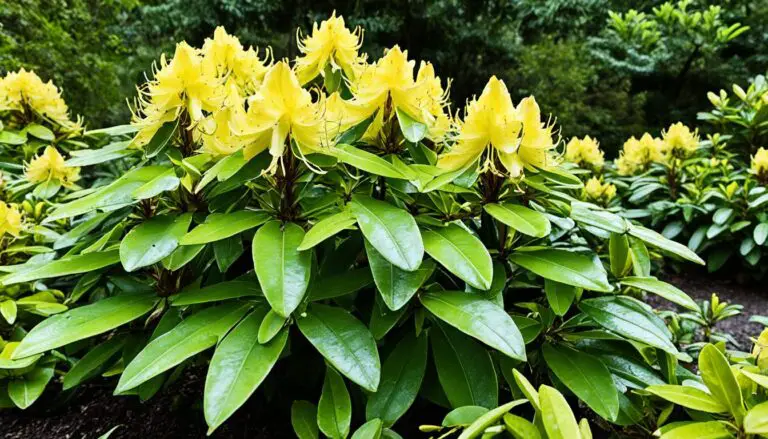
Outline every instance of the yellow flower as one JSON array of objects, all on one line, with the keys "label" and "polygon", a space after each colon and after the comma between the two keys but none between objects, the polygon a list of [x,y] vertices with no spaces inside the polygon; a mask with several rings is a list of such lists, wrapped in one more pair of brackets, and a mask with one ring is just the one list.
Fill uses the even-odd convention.
[{"label": "yellow flower", "polygon": [[624,143],[622,152],[616,162],[617,167],[620,175],[632,175],[640,171],[646,170],[649,165],[654,162],[663,162],[665,158],[662,139],[655,138],[646,132],[639,141],[633,136]]},{"label": "yellow flower", "polygon": [[213,38],[206,39],[202,49],[202,67],[206,76],[224,78],[232,78],[243,94],[249,94],[254,92],[263,79],[271,62],[271,51],[267,49],[265,59],[259,58],[257,51],[251,47],[246,52],[237,37],[228,34],[224,28],[220,26],[215,30]]},{"label": "yellow flower", "polygon": [[2,201],[0,201],[0,238],[6,233],[15,237],[19,236],[21,229],[21,214],[15,205],[9,205]]},{"label": "yellow flower", "polygon": [[587,135],[584,139],[580,139],[573,137],[566,146],[565,159],[580,166],[588,165],[589,167],[600,168],[604,165],[604,153],[599,148],[599,144],[596,140]]},{"label": "yellow flower", "polygon": [[386,52],[385,56],[373,64],[365,66],[349,86],[354,98],[346,103],[345,119],[339,122],[347,128],[361,122],[376,113],[376,116],[362,138],[366,140],[376,140],[382,127],[396,115],[394,109],[399,109],[427,127],[427,137],[434,141],[440,141],[450,125],[450,120],[444,110],[448,106],[447,92],[443,89],[440,78],[435,75],[433,66],[429,63],[421,63],[415,80],[414,75],[415,62],[407,59],[407,51],[402,51],[397,45]]},{"label": "yellow flower", "polygon": [[313,102],[310,92],[302,88],[295,73],[284,60],[271,67],[257,93],[248,99],[248,110],[238,115],[232,125],[237,136],[246,136],[248,143],[244,150],[245,159],[252,158],[268,147],[273,159],[269,172],[274,172],[278,162],[285,150],[288,136],[298,144],[301,153],[319,152],[326,146],[323,113],[323,102]]},{"label": "yellow flower", "polygon": [[228,85],[228,93],[222,108],[207,117],[200,123],[195,131],[196,136],[195,140],[202,142],[202,151],[215,155],[229,155],[243,148],[247,143],[248,139],[238,135],[231,129],[230,122],[244,116],[244,100],[240,95],[237,87],[233,84]]},{"label": "yellow flower", "polygon": [[193,125],[204,117],[204,111],[212,112],[220,107],[224,96],[223,82],[210,71],[205,71],[200,52],[183,41],[177,45],[173,59],[167,63],[165,56],[161,55],[160,69],[156,71],[154,80],[150,81],[144,89],[140,89],[139,108],[141,114],[134,114],[133,123],[140,129],[133,143],[136,147],[145,145],[165,122],[175,120],[184,109]]},{"label": "yellow flower", "polygon": [[663,153],[675,158],[684,158],[690,156],[699,147],[699,138],[697,130],[692,131],[686,126],[679,122],[670,126],[667,130],[662,132],[663,146]]},{"label": "yellow flower", "polygon": [[32,71],[27,71],[23,68],[17,72],[10,72],[4,78],[0,79],[0,110],[8,110],[23,111],[29,109],[45,117],[66,129],[73,131],[81,129],[81,121],[74,122],[70,120],[68,107],[61,97],[61,92],[51,81],[44,83],[39,76]]},{"label": "yellow flower", "polygon": [[596,177],[592,177],[585,185],[585,193],[588,198],[594,201],[607,204],[610,200],[614,198],[616,194],[616,187],[612,184],[603,183]]},{"label": "yellow flower", "polygon": [[768,152],[765,148],[761,147],[751,159],[751,169],[754,173],[758,175],[762,175],[768,177]]},{"label": "yellow flower", "polygon": [[487,151],[485,160],[481,167],[481,172],[488,170],[499,172],[496,165],[496,157],[510,176],[515,178],[521,175],[525,166],[547,167],[551,159],[550,150],[554,147],[551,125],[542,123],[539,108],[533,96],[525,98],[515,108],[505,84],[494,76],[489,81],[480,97],[471,101],[466,110],[464,121],[458,123],[458,135],[454,146],[439,158],[437,166],[446,171],[459,170],[475,162]]},{"label": "yellow flower", "polygon": [[29,182],[36,184],[44,183],[50,181],[57,181],[64,186],[70,186],[80,179],[80,168],[76,167],[67,167],[63,158],[57,150],[51,146],[47,146],[43,154],[35,157],[26,167],[26,177]]},{"label": "yellow flower", "polygon": [[362,30],[359,26],[352,31],[346,28],[343,17],[336,16],[334,11],[331,17],[320,24],[314,23],[312,34],[302,39],[299,31],[297,31],[298,48],[303,55],[296,59],[296,74],[301,84],[306,84],[319,75],[324,75],[326,66],[330,64],[334,72],[341,69],[349,80],[354,78],[362,60],[357,53],[362,43]]}]

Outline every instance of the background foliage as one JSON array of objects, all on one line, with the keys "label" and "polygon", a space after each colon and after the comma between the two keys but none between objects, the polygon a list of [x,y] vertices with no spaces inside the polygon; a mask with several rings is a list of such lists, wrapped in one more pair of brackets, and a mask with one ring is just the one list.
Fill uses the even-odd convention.
[{"label": "background foliage", "polygon": [[[544,1],[463,0],[417,1],[395,0],[292,0],[277,2],[261,0],[117,0],[105,1],[83,0],[19,0],[0,10],[0,73],[27,66],[64,87],[64,97],[75,112],[89,114],[91,127],[127,122],[130,113],[122,97],[132,95],[160,51],[169,52],[177,40],[186,40],[193,45],[198,45],[221,24],[248,45],[273,47],[276,58],[296,57],[296,28],[311,31],[311,24],[334,10],[345,16],[350,25],[362,25],[366,31],[363,50],[375,56],[397,42],[415,59],[431,59],[442,76],[454,78],[451,90],[453,102],[461,103],[482,87],[492,73],[504,79],[516,99],[534,93],[547,113],[557,114],[563,137],[596,135],[609,156],[614,156],[625,138],[679,120],[691,124],[697,112],[706,107],[705,92],[728,87],[742,78],[765,72],[768,60],[759,50],[768,40],[766,27],[767,3],[742,0],[693,2],[686,7],[691,14],[716,4],[722,6],[721,21],[729,25],[737,22],[752,28],[727,44],[718,45],[689,26],[661,24],[657,41],[650,47],[619,36],[609,25],[608,9],[623,14],[633,8],[646,13],[650,20],[661,1],[550,0]],[[625,58],[630,52],[643,61],[642,66],[634,65]]]}]

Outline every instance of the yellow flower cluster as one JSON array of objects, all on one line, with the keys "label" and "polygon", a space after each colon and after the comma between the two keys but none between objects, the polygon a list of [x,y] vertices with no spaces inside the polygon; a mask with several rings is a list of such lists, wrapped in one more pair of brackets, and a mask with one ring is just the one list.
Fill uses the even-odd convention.
[{"label": "yellow flower cluster", "polygon": [[55,181],[68,188],[80,179],[80,168],[76,167],[66,167],[64,159],[58,151],[53,146],[47,146],[42,155],[36,156],[31,162],[27,164],[25,171],[26,179],[30,182],[36,184],[44,183],[50,181]]},{"label": "yellow flower cluster", "polygon": [[438,163],[439,168],[450,171],[462,169],[478,160],[485,154],[485,158],[479,172],[489,170],[496,173],[501,173],[496,164],[497,159],[506,171],[506,175],[515,178],[520,177],[526,166],[545,168],[554,160],[551,155],[554,144],[551,125],[542,122],[539,106],[532,96],[522,99],[516,108],[505,85],[505,83],[493,76],[485,87],[480,97],[471,101],[465,111],[464,121],[457,120],[457,128],[456,144],[446,153],[440,156]]},{"label": "yellow flower cluster", "polygon": [[616,161],[617,170],[620,175],[632,175],[647,169],[650,164],[654,162],[663,162],[665,158],[663,141],[661,139],[652,137],[650,134],[646,133],[638,140],[633,136],[624,143],[620,156]]},{"label": "yellow flower cluster", "polygon": [[33,71],[27,71],[23,68],[17,72],[10,72],[4,77],[0,79],[0,112],[9,110],[22,112],[31,111],[46,118],[68,131],[75,131],[81,129],[81,120],[74,122],[69,118],[69,110],[61,95],[60,90],[50,81],[46,83]]},{"label": "yellow flower cluster", "polygon": [[0,201],[0,238],[7,234],[17,237],[19,236],[21,229],[21,214],[15,205],[9,205],[2,201]]},{"label": "yellow flower cluster", "polygon": [[761,147],[751,159],[751,171],[759,177],[762,180],[768,181],[768,150]]},{"label": "yellow flower cluster", "polygon": [[347,29],[343,17],[337,17],[335,11],[330,18],[319,25],[314,23],[312,34],[302,39],[300,33],[298,34],[299,50],[304,55],[296,59],[296,73],[301,84],[305,84],[313,80],[319,75],[325,75],[325,69],[329,64],[333,71],[342,70],[348,79],[354,79],[364,63],[364,59],[359,56],[358,52],[362,43],[362,30],[359,26],[352,31]]},{"label": "yellow flower cluster", "polygon": [[688,157],[696,151],[699,145],[699,141],[698,130],[691,131],[688,127],[679,122],[672,125],[666,130],[662,132],[662,145],[664,154],[672,158],[684,158]]},{"label": "yellow flower cluster", "polygon": [[606,204],[616,196],[616,189],[615,185],[601,182],[597,177],[593,177],[586,182],[584,189],[586,197],[591,200],[602,204]]},{"label": "yellow flower cluster", "polygon": [[565,156],[566,160],[583,167],[589,167],[598,169],[602,167],[604,163],[604,153],[600,150],[598,141],[588,135],[582,139],[574,137],[570,140],[566,147]]}]

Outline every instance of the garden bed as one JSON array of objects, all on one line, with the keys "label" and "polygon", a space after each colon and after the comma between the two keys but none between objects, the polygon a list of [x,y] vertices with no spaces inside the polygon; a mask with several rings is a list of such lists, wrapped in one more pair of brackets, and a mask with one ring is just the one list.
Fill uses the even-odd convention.
[{"label": "garden bed", "polygon": [[[113,385],[105,383],[85,385],[73,396],[67,405],[47,411],[31,409],[27,412],[7,411],[0,414],[0,423],[3,427],[1,439],[49,438],[95,438],[117,425],[122,425],[111,437],[116,438],[199,438],[205,435],[207,428],[202,413],[202,390],[205,377],[203,369],[193,369],[183,378],[148,402],[141,404],[136,397],[112,397]],[[733,335],[743,350],[749,350],[751,345],[750,337],[756,337],[762,329],[762,325],[748,321],[751,316],[768,314],[768,296],[756,285],[741,285],[736,282],[710,276],[703,272],[691,271],[681,274],[669,274],[662,276],[664,280],[684,290],[697,301],[708,300],[716,292],[722,300],[743,305],[743,314],[718,323],[718,328]],[[289,407],[269,407],[264,400],[256,395],[210,437],[223,439],[248,438],[278,439],[294,437],[290,428]],[[397,431],[404,437],[426,436],[417,432],[418,421],[407,415],[398,425]],[[424,414],[424,410],[415,410],[409,414],[420,413],[419,420],[426,423],[439,421],[439,413]],[[647,300],[658,308],[674,308],[670,303],[650,295]],[[599,432],[595,431],[595,437],[600,437]]]}]

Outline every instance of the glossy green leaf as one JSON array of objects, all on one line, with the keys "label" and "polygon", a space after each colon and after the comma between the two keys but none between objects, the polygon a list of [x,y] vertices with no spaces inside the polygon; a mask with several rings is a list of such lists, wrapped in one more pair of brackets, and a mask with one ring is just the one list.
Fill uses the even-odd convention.
[{"label": "glossy green leaf", "polygon": [[626,220],[618,215],[601,209],[593,209],[587,203],[573,202],[571,212],[571,218],[575,221],[610,232],[620,234],[626,233],[628,228]]},{"label": "glossy green leaf", "polygon": [[539,212],[521,205],[513,204],[501,204],[492,203],[484,205],[484,210],[490,215],[501,222],[523,234],[540,238],[548,235],[551,230],[551,224],[545,215]]},{"label": "glossy green leaf", "polygon": [[352,381],[369,391],[375,392],[380,382],[381,366],[379,357],[374,338],[365,326],[343,309],[314,303],[308,310],[305,316],[296,320],[301,332],[320,353],[340,372]]},{"label": "glossy green leaf", "polygon": [[380,439],[382,434],[383,422],[379,419],[372,419],[364,424],[353,433],[351,439]]},{"label": "glossy green leaf", "polygon": [[258,331],[258,342],[262,344],[269,343],[275,336],[277,336],[289,320],[279,315],[270,309],[266,314],[260,324]]},{"label": "glossy green leaf", "polygon": [[490,355],[482,346],[471,338],[445,325],[438,325],[432,329],[429,335],[431,347],[439,381],[444,392],[452,407],[456,408],[469,405],[486,407],[490,409],[497,407],[498,395],[498,383],[496,373]]},{"label": "glossy green leaf", "polygon": [[616,277],[622,277],[631,266],[631,260],[629,244],[627,236],[623,234],[612,233],[609,242],[609,253],[610,267],[612,274]]},{"label": "glossy green leaf", "polygon": [[381,419],[385,425],[391,426],[410,408],[417,396],[425,373],[427,361],[427,335],[423,333],[418,337],[408,334],[396,345],[383,364],[381,382],[376,393],[370,395],[366,407],[366,419]]},{"label": "glossy green leaf", "polygon": [[14,352],[13,358],[18,359],[44,352],[96,335],[106,332],[141,317],[153,308],[157,299],[154,295],[120,295],[109,298],[50,317],[37,325],[28,333]]},{"label": "glossy green leaf", "polygon": [[689,248],[679,243],[669,240],[659,233],[645,227],[636,225],[632,225],[629,230],[629,234],[641,240],[650,245],[659,249],[678,256],[684,259],[701,265],[705,265],[704,261]]},{"label": "glossy green leaf", "polygon": [[580,399],[583,401],[599,415],[608,420],[615,420],[619,411],[619,403],[618,394],[611,375],[607,367],[597,358],[593,356],[562,345],[544,344],[543,349],[543,354],[547,365],[559,380]]},{"label": "glossy green leaf", "polygon": [[449,271],[475,288],[482,290],[488,290],[491,286],[493,275],[493,264],[489,252],[480,240],[458,224],[450,224],[446,227],[422,231],[422,238],[425,251]]},{"label": "glossy green leaf", "polygon": [[511,317],[507,314],[505,310],[492,302],[470,293],[451,291],[437,291],[424,294],[420,296],[421,303],[431,312],[445,322],[467,334],[498,350],[511,358],[526,361],[525,345],[521,334]]},{"label": "glossy green leaf", "polygon": [[244,252],[244,249],[242,239],[238,234],[225,239],[217,241],[212,244],[214,252],[214,256],[218,267],[221,273],[226,273],[230,266],[239,259]]},{"label": "glossy green leaf", "polygon": [[738,420],[744,416],[744,410],[742,394],[735,376],[725,356],[713,344],[706,344],[699,354],[699,369],[702,379],[715,400],[723,404]]},{"label": "glossy green leaf", "polygon": [[291,408],[291,422],[294,432],[298,439],[318,439],[319,435],[317,423],[317,407],[313,404],[307,401],[294,401]]},{"label": "glossy green leaf", "polygon": [[353,200],[350,204],[352,212],[356,218],[363,235],[382,256],[397,267],[407,271],[415,271],[421,264],[424,251],[421,235],[414,219],[409,213],[388,203],[365,196],[353,196]]},{"label": "glossy green leaf", "polygon": [[36,280],[61,277],[70,275],[91,272],[118,263],[120,259],[117,249],[108,251],[88,253],[79,255],[69,256],[40,265],[35,264],[30,266],[29,269],[21,269],[0,279],[1,285],[9,285]]},{"label": "glossy green leaf", "polygon": [[179,241],[187,231],[192,218],[191,212],[180,215],[171,215],[157,216],[152,218],[133,229],[122,239],[120,246],[120,259],[125,270],[130,272],[142,267],[148,266],[158,262],[172,253],[179,245]]},{"label": "glossy green leaf", "polygon": [[204,303],[215,302],[242,297],[259,296],[263,295],[260,287],[258,283],[252,281],[238,280],[234,280],[217,283],[209,286],[200,288],[195,286],[186,288],[177,294],[170,297],[171,306],[184,306]]},{"label": "glossy green leaf", "polygon": [[760,223],[754,228],[753,235],[753,239],[757,245],[763,245],[768,237],[768,223]]},{"label": "glossy green leaf", "polygon": [[176,133],[180,121],[176,119],[164,123],[155,133],[150,140],[144,147],[145,155],[146,158],[151,158],[156,156],[168,146]]},{"label": "glossy green leaf", "polygon": [[608,281],[606,272],[599,260],[580,254],[558,249],[541,249],[529,251],[519,251],[509,256],[510,261],[542,277],[562,283],[594,291],[605,292],[610,292],[614,289]]},{"label": "glossy green leaf", "polygon": [[319,244],[329,238],[336,235],[343,230],[353,226],[357,222],[354,217],[347,209],[336,214],[329,216],[318,222],[307,232],[297,250],[307,250]]},{"label": "glossy green leaf", "polygon": [[430,260],[424,261],[416,271],[405,271],[392,264],[387,260],[366,240],[365,247],[371,272],[377,288],[382,299],[389,309],[395,311],[405,306],[433,272],[436,264]]},{"label": "glossy green leaf", "polygon": [[350,429],[352,409],[350,396],[343,379],[332,367],[326,367],[326,373],[318,406],[317,419],[320,430],[324,435],[332,439],[345,439],[349,433]]},{"label": "glossy green leaf", "polygon": [[489,408],[478,406],[463,406],[450,411],[444,418],[441,425],[445,427],[466,426],[470,425],[483,415],[489,412]]},{"label": "glossy green leaf", "polygon": [[727,439],[734,438],[733,434],[723,423],[716,421],[708,421],[706,422],[696,422],[685,424],[670,430],[661,435],[661,439]]},{"label": "glossy green leaf", "polygon": [[202,245],[196,245],[186,246],[180,245],[168,256],[161,261],[164,268],[171,271],[176,271],[180,269],[190,262],[204,249],[205,245],[201,244]]},{"label": "glossy green leaf", "polygon": [[539,389],[538,395],[541,408],[541,422],[546,432],[549,439],[572,439],[581,437],[578,425],[570,407],[562,394],[555,389],[546,385],[542,385]]},{"label": "glossy green leaf", "polygon": [[164,192],[172,191],[179,187],[181,180],[177,177],[174,169],[169,169],[138,188],[132,192],[132,197],[136,200],[143,200],[152,198],[157,196]]},{"label": "glossy green leaf", "polygon": [[481,416],[465,429],[463,430],[458,439],[471,439],[479,437],[484,433],[486,429],[496,423],[507,413],[513,408],[529,401],[522,399],[509,402],[504,404],[489,411]]},{"label": "glossy green leaf", "polygon": [[184,235],[180,241],[180,245],[186,245],[203,244],[220,240],[236,235],[244,231],[260,226],[268,221],[269,217],[266,213],[253,211],[244,210],[230,213],[218,213],[210,214],[203,223]]},{"label": "glossy green leaf", "polygon": [[522,417],[508,413],[503,416],[503,421],[507,431],[511,435],[513,439],[541,439],[541,434],[534,424]]},{"label": "glossy green leaf", "polygon": [[335,153],[335,157],[340,161],[359,169],[375,175],[391,178],[400,179],[407,179],[404,175],[388,161],[376,155],[349,145],[343,144],[339,144]]},{"label": "glossy green leaf", "polygon": [[120,352],[125,342],[125,337],[114,337],[93,348],[86,354],[64,375],[63,382],[63,390],[67,390],[76,386],[97,375],[105,367],[107,362],[119,352]]},{"label": "glossy green leaf", "polygon": [[764,435],[768,434],[768,402],[764,402],[755,406],[748,411],[744,419],[744,429],[747,434],[757,434]]},{"label": "glossy green leaf", "polygon": [[630,255],[634,276],[646,277],[650,276],[651,269],[651,265],[649,252],[643,241],[631,237],[629,238],[630,250]]},{"label": "glossy green leaf", "polygon": [[312,253],[308,251],[299,251],[298,247],[304,237],[304,231],[299,225],[292,223],[287,223],[283,225],[278,221],[271,221],[258,230],[254,237],[253,244],[253,257],[256,273],[265,296],[273,310],[283,317],[288,317],[299,305],[304,297],[310,281]]},{"label": "glossy green leaf", "polygon": [[206,421],[209,426],[209,434],[230,417],[239,407],[243,405],[267,376],[279,358],[286,344],[288,337],[288,331],[284,330],[276,337],[268,343],[262,344],[258,342],[259,327],[268,309],[262,307],[248,315],[221,341],[213,356],[206,376],[203,407]]},{"label": "glossy green leaf", "polygon": [[653,277],[626,277],[621,280],[621,284],[633,287],[655,294],[672,302],[682,306],[690,310],[695,311],[699,310],[697,303],[692,299],[686,293],[670,284],[659,280]]},{"label": "glossy green leaf", "polygon": [[417,143],[423,139],[427,134],[428,129],[427,125],[416,120],[410,115],[399,108],[396,108],[396,113],[399,124],[404,137],[410,142]]},{"label": "glossy green leaf", "polygon": [[576,287],[545,279],[545,294],[550,307],[555,314],[559,316],[564,316],[571,306],[576,297],[577,291]]},{"label": "glossy green leaf", "polygon": [[21,409],[25,409],[32,405],[42,394],[45,388],[54,375],[54,371],[53,367],[37,367],[26,374],[20,379],[9,380],[7,391],[10,398],[17,407]]},{"label": "glossy green leaf", "polygon": [[215,345],[243,316],[249,309],[248,305],[233,303],[203,309],[183,320],[180,324],[151,342],[128,364],[122,374],[114,394],[119,394],[134,388],[165,371],[170,369],[187,359]]},{"label": "glossy green leaf", "polygon": [[728,408],[716,400],[708,393],[696,387],[678,385],[660,384],[647,387],[645,390],[661,398],[676,404],[695,410],[711,413],[723,413],[728,411]]},{"label": "glossy green leaf", "polygon": [[48,128],[42,125],[36,123],[32,123],[25,127],[26,132],[31,135],[38,139],[50,142],[54,140],[55,136],[53,132]]}]

